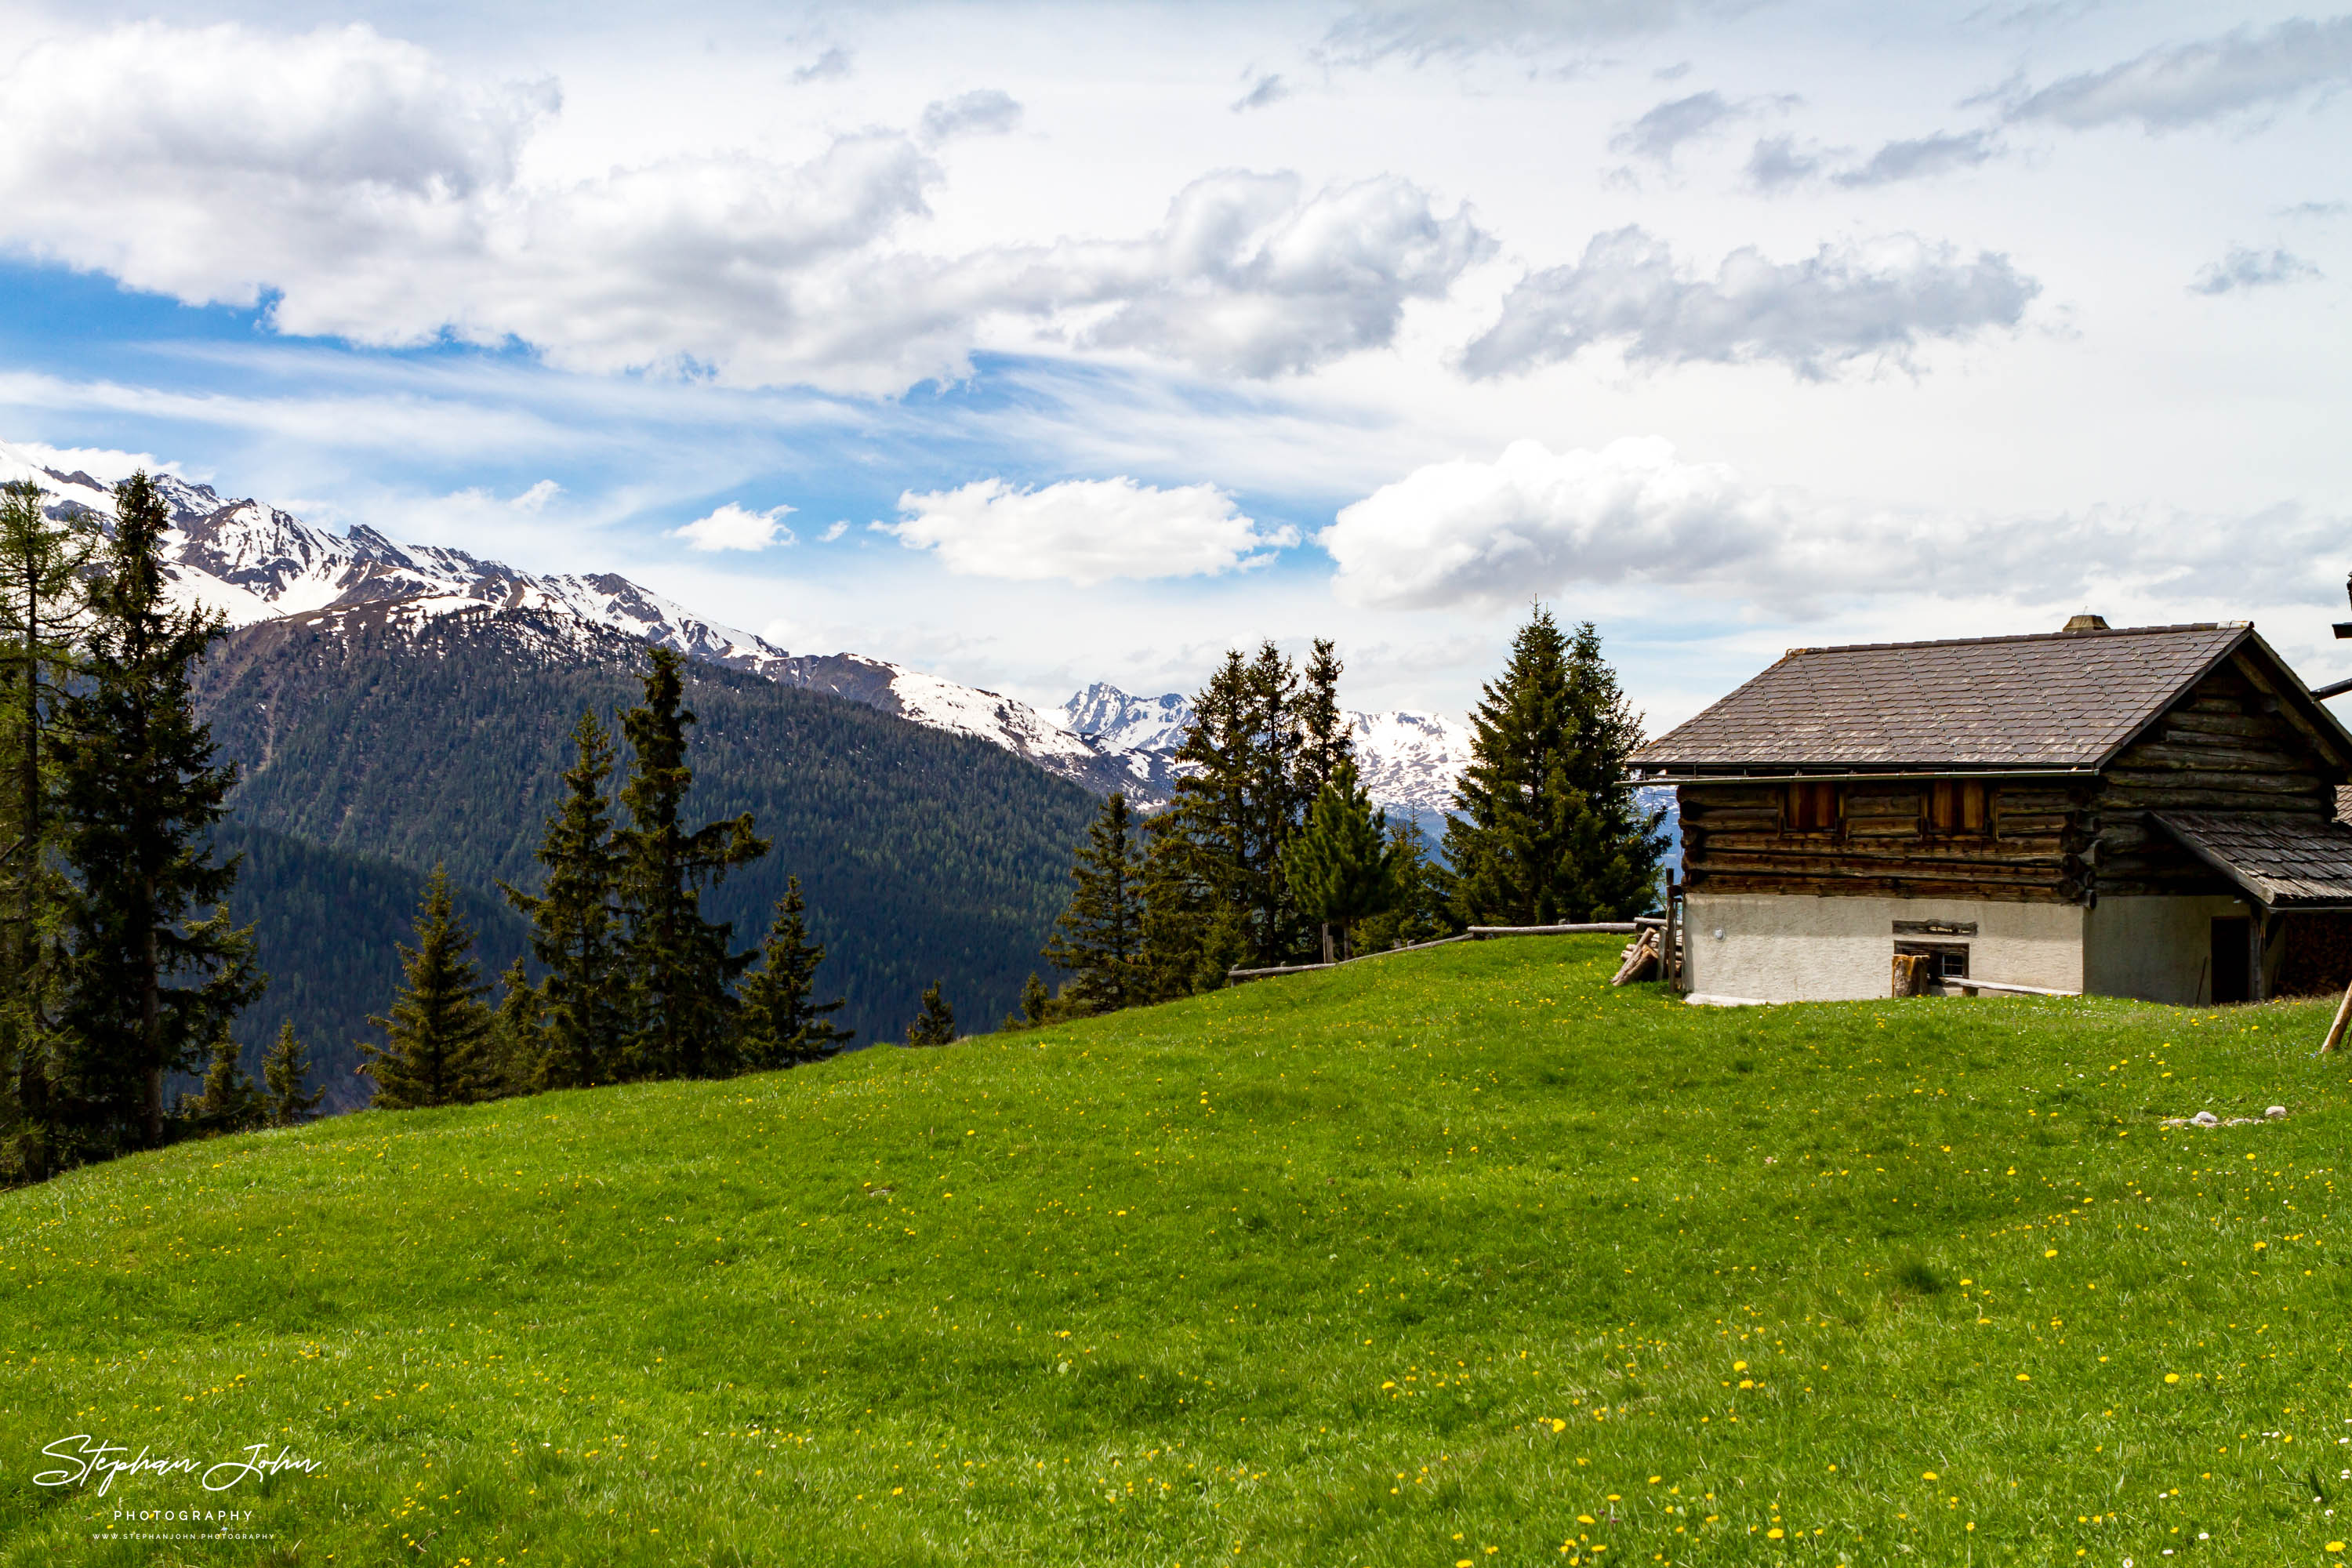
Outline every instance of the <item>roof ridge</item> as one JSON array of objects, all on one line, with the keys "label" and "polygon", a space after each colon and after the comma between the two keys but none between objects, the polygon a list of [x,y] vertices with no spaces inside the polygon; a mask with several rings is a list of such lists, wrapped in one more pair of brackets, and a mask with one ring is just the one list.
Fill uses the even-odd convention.
[{"label": "roof ridge", "polygon": [[2079,641],[2112,637],[2251,629],[2252,621],[2234,621],[2051,632],[2007,635],[1980,637],[1932,639],[1923,641],[1792,647],[1785,651],[1783,658],[1801,655],[1971,646],[2027,642]]}]

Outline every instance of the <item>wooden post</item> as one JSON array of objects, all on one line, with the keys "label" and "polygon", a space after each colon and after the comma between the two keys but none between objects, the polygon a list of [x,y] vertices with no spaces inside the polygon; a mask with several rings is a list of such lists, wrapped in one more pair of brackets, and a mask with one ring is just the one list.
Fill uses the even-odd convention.
[{"label": "wooden post", "polygon": [[2263,971],[2265,953],[2265,926],[2264,912],[2258,904],[2251,908],[2252,918],[2248,921],[2249,938],[2247,1002],[2259,1003],[2266,1000]]},{"label": "wooden post", "polygon": [[2352,984],[2348,985],[2320,1049],[2321,1054],[2334,1053],[2339,1049],[2348,1024],[2352,1022]]}]

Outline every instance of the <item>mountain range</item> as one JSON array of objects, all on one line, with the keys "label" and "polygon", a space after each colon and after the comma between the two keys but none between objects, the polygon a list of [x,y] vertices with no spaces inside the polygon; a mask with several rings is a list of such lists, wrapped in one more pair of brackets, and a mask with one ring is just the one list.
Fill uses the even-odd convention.
[{"label": "mountain range", "polygon": [[[782,684],[839,696],[931,729],[984,740],[1100,795],[1118,788],[1147,809],[1169,798],[1172,754],[1192,715],[1188,700],[1177,692],[1141,700],[1099,681],[1074,696],[1051,716],[1019,700],[858,653],[791,654],[754,634],[714,621],[615,573],[531,574],[450,547],[401,543],[363,524],[337,534],[257,500],[226,498],[212,487],[163,473],[152,476],[173,513],[168,567],[176,597],[219,612],[232,627],[397,601],[411,620],[488,608],[538,612],[551,627],[585,640],[604,629]],[[1430,817],[1443,810],[1469,747],[1464,726],[1439,714],[1351,712],[1360,771],[1373,801]],[[58,518],[110,515],[112,477],[43,464],[35,453],[0,442],[0,479],[29,479],[47,492],[47,510]]]}]

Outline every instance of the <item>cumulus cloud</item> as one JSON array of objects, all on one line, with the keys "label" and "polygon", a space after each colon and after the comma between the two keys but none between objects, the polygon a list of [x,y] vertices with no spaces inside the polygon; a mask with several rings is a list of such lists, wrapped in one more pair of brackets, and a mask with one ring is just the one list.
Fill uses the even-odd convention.
[{"label": "cumulus cloud", "polygon": [[1622,154],[1643,158],[1663,165],[1670,163],[1676,150],[1685,142],[1717,132],[1728,121],[1741,118],[1747,110],[1725,100],[1719,92],[1711,89],[1655,105],[1611,139],[1610,148]]},{"label": "cumulus cloud", "polygon": [[1598,448],[1555,453],[1536,441],[1515,442],[1494,461],[1455,460],[1427,465],[1347,507],[1315,540],[1336,561],[1335,591],[1345,602],[1376,608],[1499,607],[1577,584],[1649,584],[1703,590],[1803,615],[1831,595],[1948,589],[1951,562],[1967,560],[1975,581],[2006,584],[2016,594],[2066,599],[2122,587],[2171,598],[2185,581],[2210,596],[2252,592],[2307,575],[2307,563],[2329,551],[2344,522],[2284,508],[2234,521],[2146,510],[2052,516],[1969,516],[1850,506],[1753,482],[1729,465],[1685,459],[1663,438],[1632,437]]},{"label": "cumulus cloud", "polygon": [[1899,236],[1864,246],[1824,246],[1811,258],[1776,264],[1750,247],[1727,256],[1711,280],[1688,275],[1666,245],[1635,226],[1593,237],[1580,263],[1534,273],[1512,288],[1496,325],[1467,345],[1465,370],[1478,378],[1517,373],[1567,358],[1595,343],[1617,343],[1631,363],[1776,362],[1810,379],[1856,358],[1876,354],[1902,362],[1927,341],[1968,339],[1988,329],[2014,327],[2041,286],[1996,252],[1964,258],[1952,248]]},{"label": "cumulus cloud", "polygon": [[2076,74],[2014,99],[2007,111],[2012,120],[2046,121],[2079,130],[2116,123],[2134,123],[2151,132],[2178,129],[2303,98],[2330,95],[2352,79],[2352,16],[2321,20],[2293,18],[2260,32],[2244,26],[2219,37],[2156,48],[2105,70]]},{"label": "cumulus cloud", "polygon": [[1114,578],[1163,578],[1217,574],[1265,563],[1273,550],[1299,542],[1294,529],[1264,526],[1238,511],[1231,498],[1209,484],[1160,489],[1124,477],[1103,480],[1066,481],[1033,489],[1016,489],[1003,479],[981,480],[950,491],[903,494],[898,505],[905,521],[873,525],[911,548],[935,550],[950,571],[960,574],[1021,580],[1065,579],[1085,587]]},{"label": "cumulus cloud", "polygon": [[775,545],[793,543],[793,536],[782,521],[795,509],[782,505],[761,511],[749,510],[731,501],[703,517],[669,531],[671,536],[683,539],[695,550],[705,552],[726,551],[757,552]]},{"label": "cumulus cloud", "polygon": [[1290,96],[1291,89],[1280,74],[1266,74],[1258,77],[1252,86],[1230,106],[1231,111],[1239,112],[1267,107]]},{"label": "cumulus cloud", "polygon": [[1921,138],[1886,142],[1866,163],[1834,175],[1835,183],[1851,187],[1871,187],[1979,166],[1999,155],[2000,148],[1989,133],[1981,130],[1962,133],[1937,133]]},{"label": "cumulus cloud", "polygon": [[2273,285],[2317,279],[2322,275],[2317,268],[2280,247],[2265,251],[2236,246],[2219,260],[2203,268],[2189,287],[2190,292],[2211,296]]},{"label": "cumulus cloud", "polygon": [[[1446,216],[1423,190],[1391,177],[1311,191],[1294,175],[1220,172],[1177,194],[1162,228],[1138,236],[931,255],[912,243],[941,172],[919,136],[883,130],[847,134],[799,163],[746,151],[662,160],[565,181],[528,175],[530,139],[562,107],[552,83],[485,85],[456,79],[426,52],[360,26],[289,36],[232,26],[190,29],[142,23],[36,45],[0,82],[11,123],[0,144],[0,245],[193,303],[263,304],[275,329],[374,345],[524,342],[566,370],[680,372],[734,384],[807,384],[875,393],[963,374],[979,342],[1118,349],[1171,357],[1212,372],[1273,376],[1391,342],[1406,300],[1438,297],[1493,244],[1464,209]],[[986,90],[933,106],[929,135],[1003,128],[1019,105]]]},{"label": "cumulus cloud", "polygon": [[1007,133],[1017,126],[1024,113],[1023,105],[1001,89],[988,89],[971,91],[927,105],[920,124],[925,140],[936,143],[961,135]]}]

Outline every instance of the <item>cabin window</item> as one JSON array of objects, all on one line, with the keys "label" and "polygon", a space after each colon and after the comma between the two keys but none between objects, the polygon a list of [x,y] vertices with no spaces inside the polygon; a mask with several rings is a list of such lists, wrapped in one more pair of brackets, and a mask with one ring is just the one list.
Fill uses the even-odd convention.
[{"label": "cabin window", "polygon": [[1925,826],[1932,833],[1980,836],[1987,832],[1989,787],[1979,780],[1937,780],[1928,785],[1926,797]]},{"label": "cabin window", "polygon": [[1836,829],[1842,818],[1843,791],[1839,785],[1826,783],[1795,782],[1788,784],[1784,807],[1784,830],[1790,832],[1825,832]]}]

